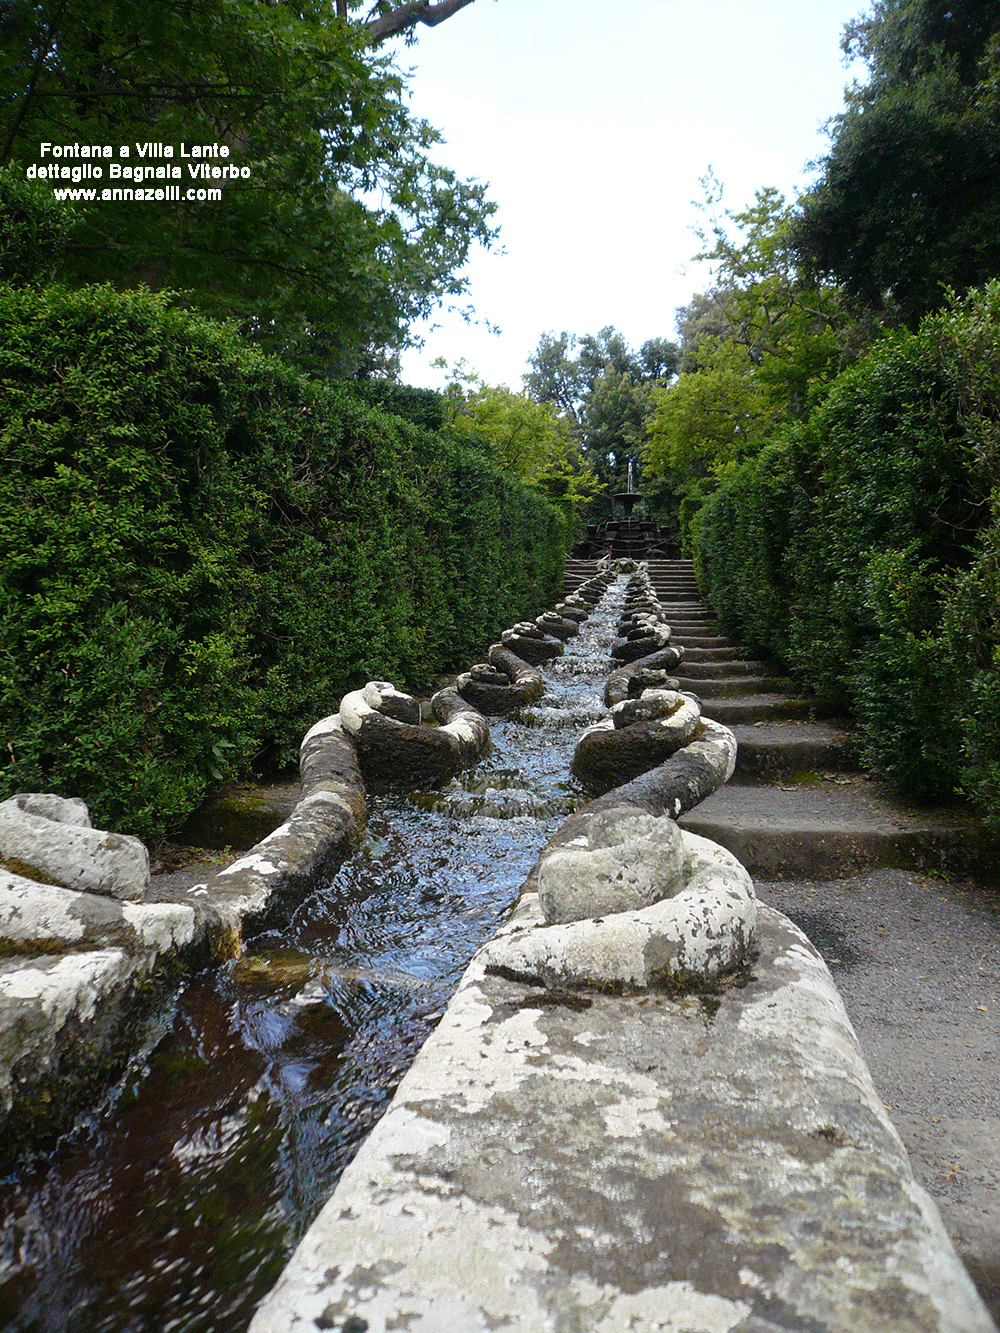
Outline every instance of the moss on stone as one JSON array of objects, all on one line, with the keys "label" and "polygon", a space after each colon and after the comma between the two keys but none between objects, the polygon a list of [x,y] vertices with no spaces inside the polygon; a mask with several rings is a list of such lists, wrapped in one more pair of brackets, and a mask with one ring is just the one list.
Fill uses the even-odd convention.
[{"label": "moss on stone", "polygon": [[18,938],[0,937],[0,958],[14,958],[35,957],[43,955],[59,955],[73,951],[72,944],[56,937],[36,938]]},{"label": "moss on stone", "polygon": [[210,798],[182,826],[178,837],[205,847],[247,849],[265,837],[287,819],[294,807],[294,796],[267,788],[252,789],[225,792]]},{"label": "moss on stone", "polygon": [[47,876],[35,866],[28,862],[16,857],[0,857],[0,868],[18,876],[32,880],[38,883],[56,887],[66,887],[57,881]]}]

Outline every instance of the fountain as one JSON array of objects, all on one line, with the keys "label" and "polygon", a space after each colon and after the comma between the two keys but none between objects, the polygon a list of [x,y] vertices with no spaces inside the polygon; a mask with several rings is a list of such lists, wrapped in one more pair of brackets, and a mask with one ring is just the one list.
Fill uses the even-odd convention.
[{"label": "fountain", "polygon": [[668,549],[669,539],[652,520],[633,516],[633,511],[644,499],[643,494],[634,490],[633,461],[628,461],[626,490],[612,493],[612,516],[598,524],[588,524],[583,538],[574,547],[571,553],[574,559],[595,559],[606,555],[638,559],[676,555],[676,551]]}]

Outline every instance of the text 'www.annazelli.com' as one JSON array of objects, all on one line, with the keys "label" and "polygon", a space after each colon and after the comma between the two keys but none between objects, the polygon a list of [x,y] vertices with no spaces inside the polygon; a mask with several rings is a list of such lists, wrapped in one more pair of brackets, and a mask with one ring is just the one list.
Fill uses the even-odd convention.
[{"label": "text 'www.annazelli.com'", "polygon": [[177,186],[152,187],[57,188],[52,191],[57,200],[96,202],[146,202],[169,201],[205,202],[219,201],[222,197],[222,190],[218,188],[184,188]]}]

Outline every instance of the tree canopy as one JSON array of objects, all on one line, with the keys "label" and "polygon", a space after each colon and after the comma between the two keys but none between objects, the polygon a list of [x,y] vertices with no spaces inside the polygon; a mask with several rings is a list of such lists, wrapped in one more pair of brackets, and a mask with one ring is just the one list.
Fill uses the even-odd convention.
[{"label": "tree canopy", "polygon": [[652,386],[669,380],[677,369],[678,347],[664,338],[649,339],[635,352],[618,331],[609,325],[595,335],[545,334],[529,360],[530,370],[524,377],[525,391],[538,402],[554,404],[570,423],[596,477],[606,489],[623,489],[629,461],[639,468]]},{"label": "tree canopy", "polygon": [[483,450],[493,464],[547,497],[562,515],[565,533],[568,539],[578,519],[580,507],[592,498],[598,486],[592,470],[583,453],[571,422],[550,402],[540,402],[523,393],[516,393],[505,386],[490,386],[461,366],[453,369],[453,378],[444,395],[446,419],[455,435]]},{"label": "tree canopy", "polygon": [[817,185],[804,196],[793,244],[800,261],[817,274],[841,282],[856,304],[913,325],[923,313],[940,305],[945,285],[961,292],[1000,272],[1000,7],[988,0],[875,0],[870,13],[847,27],[843,44],[846,53],[864,58],[870,70],[869,83],[848,88],[846,111],[831,122],[832,144]]},{"label": "tree canopy", "polygon": [[[119,167],[164,166],[136,145],[219,145],[230,163],[249,172],[223,183],[221,202],[77,202],[58,275],[71,283],[100,281],[182,289],[187,302],[214,316],[235,318],[246,334],[316,372],[344,375],[362,371],[376,353],[403,345],[410,323],[465,291],[460,271],[474,242],[489,246],[496,237],[485,185],[460,178],[431,158],[440,134],[405,107],[403,78],[378,43],[419,23],[440,22],[471,1],[385,6],[366,21],[339,3],[340,22],[320,0],[258,4],[256,0],[0,0],[6,38],[0,57],[0,97],[4,126],[0,162],[24,170],[41,162],[41,144],[112,145]],[[185,187],[193,164],[175,160]],[[103,184],[132,185],[132,179],[112,181],[103,162]]]},{"label": "tree canopy", "polygon": [[681,375],[671,384],[654,387],[645,459],[653,474],[680,473],[691,483],[707,473],[721,473],[736,461],[756,452],[779,424],[803,416],[817,387],[829,384],[855,355],[856,326],[844,316],[840,294],[832,285],[810,281],[800,270],[789,241],[796,211],[776,189],[760,189],[749,207],[736,211],[721,208],[721,190],[713,178],[707,178],[702,258],[713,263],[714,285],[676,313],[682,337]]}]

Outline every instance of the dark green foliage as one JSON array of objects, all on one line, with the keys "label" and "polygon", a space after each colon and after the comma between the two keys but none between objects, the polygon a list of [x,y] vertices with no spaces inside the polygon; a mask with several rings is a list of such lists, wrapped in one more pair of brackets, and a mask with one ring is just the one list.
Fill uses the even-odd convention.
[{"label": "dark green foliage", "polygon": [[65,207],[56,202],[50,189],[31,185],[24,181],[16,169],[0,169],[0,283],[43,283],[49,278],[57,263],[69,228],[69,218]]},{"label": "dark green foliage", "polygon": [[719,612],[723,628],[744,640],[783,656],[788,654],[788,606],[790,591],[784,584],[784,559],[790,538],[796,483],[787,445],[774,443],[731,474],[721,488],[697,496],[702,506],[692,520],[698,578]]},{"label": "dark green foliage", "polygon": [[389,380],[372,379],[355,383],[353,387],[360,398],[369,404],[432,431],[440,430],[444,423],[444,402],[441,393],[434,390],[405,385]]},{"label": "dark green foliage", "polygon": [[510,621],[553,600],[562,568],[557,517],[542,498],[492,469],[477,452],[368,405],[352,386],[315,383],[242,343],[233,330],[181,312],[149,291],[0,289],[0,436],[5,464],[0,486],[0,747],[3,797],[17,790],[52,790],[87,799],[99,824],[150,834],[175,825],[218,780],[247,772],[251,761],[286,763],[311,722],[337,708],[343,691],[372,676],[419,688],[441,671],[466,664]]},{"label": "dark green foliage", "polygon": [[893,335],[838,380],[807,423],[786,429],[782,437],[727,477],[696,522],[697,563],[704,587],[728,628],[777,653],[812,689],[845,702],[860,719],[869,766],[914,796],[942,799],[963,791],[996,823],[1000,784],[1000,433],[1000,282],[924,322],[918,333]]},{"label": "dark green foliage", "polygon": [[[113,158],[95,163],[104,174],[84,187],[129,188],[136,168],[174,166],[181,197],[173,201],[75,200],[69,205],[73,224],[56,276],[72,285],[109,281],[119,288],[146,286],[184,290],[186,302],[206,315],[239,320],[244,335],[314,373],[344,379],[375,357],[406,344],[410,324],[465,292],[468,279],[459,276],[474,242],[490,245],[496,234],[483,184],[461,179],[431,157],[441,135],[409,112],[402,74],[372,47],[365,23],[337,21],[328,0],[300,0],[294,5],[256,0],[0,0],[0,164],[28,170],[55,166],[54,150],[107,145]],[[228,160],[212,166],[245,169],[249,176],[215,182],[222,199],[188,200],[198,163],[182,158],[180,146],[215,145]],[[173,158],[155,162],[139,148],[150,143],[173,149]],[[111,167],[131,172],[116,182]],[[140,187],[167,183],[147,176]]]},{"label": "dark green foliage", "polygon": [[992,0],[875,0],[870,16],[848,25],[844,49],[865,59],[872,74],[867,84],[847,89],[847,110],[833,120],[832,146],[817,185],[804,196],[792,236],[799,259],[811,271],[837,279],[862,308],[881,310],[914,326],[924,313],[941,305],[944,284],[962,292],[997,275],[1000,264],[1000,7]]}]

